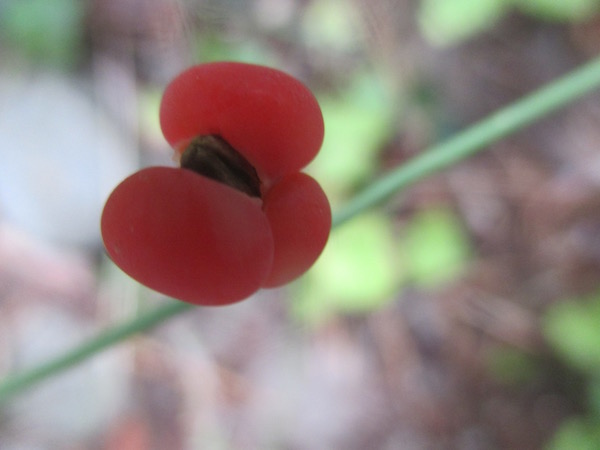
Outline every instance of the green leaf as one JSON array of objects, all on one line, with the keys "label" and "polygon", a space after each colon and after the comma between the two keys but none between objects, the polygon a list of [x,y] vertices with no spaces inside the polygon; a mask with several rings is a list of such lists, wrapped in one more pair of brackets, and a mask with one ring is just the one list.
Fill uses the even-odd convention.
[{"label": "green leaf", "polygon": [[400,279],[400,266],[397,258],[391,224],[385,216],[376,214],[369,214],[357,218],[332,234],[325,250],[316,264],[305,277],[299,289],[297,300],[294,304],[295,312],[299,318],[311,322],[315,322],[338,312],[365,312],[378,308],[390,298]]},{"label": "green leaf", "polygon": [[254,39],[236,40],[232,41],[226,39],[221,35],[217,33],[210,33],[200,30],[194,37],[191,43],[197,60],[205,62],[214,61],[234,61],[265,65],[270,66],[277,66],[278,60],[276,56],[258,40]]},{"label": "green leaf", "polygon": [[358,16],[358,12],[351,3],[337,0],[323,0],[316,2],[309,2],[303,14],[302,28],[303,38],[309,46],[313,46],[323,49],[323,47],[333,48],[337,51],[351,51],[360,45],[364,40],[362,33],[361,22]]},{"label": "green leaf", "polygon": [[62,66],[68,66],[74,63],[81,46],[83,28],[82,23],[84,15],[85,3],[78,0],[14,0],[9,2],[3,7],[0,19],[0,32],[7,37],[9,41],[29,57]]},{"label": "green leaf", "polygon": [[414,216],[405,231],[404,241],[405,255],[410,279],[418,284],[425,286],[434,286],[453,279],[460,274],[469,259],[470,247],[465,231],[452,212],[444,209],[434,209],[421,212]]},{"label": "green leaf", "polygon": [[423,33],[433,44],[444,45],[456,44],[473,36],[482,31],[490,28],[507,10],[506,0],[422,0],[418,13],[418,20]]},{"label": "green leaf", "polygon": [[596,450],[600,448],[600,424],[593,420],[588,420],[581,418],[574,418],[568,420],[562,424],[545,450]]},{"label": "green leaf", "polygon": [[394,107],[392,100],[376,76],[370,73],[356,76],[350,87],[336,97],[319,98],[326,126],[324,143],[318,157],[310,166],[311,173],[319,180],[329,195],[340,196],[372,175],[376,166],[376,153],[391,133]]},{"label": "green leaf", "polygon": [[600,370],[600,295],[588,301],[570,301],[557,304],[548,310],[543,321],[543,332],[550,343],[565,360],[574,367],[583,371],[595,371]]}]

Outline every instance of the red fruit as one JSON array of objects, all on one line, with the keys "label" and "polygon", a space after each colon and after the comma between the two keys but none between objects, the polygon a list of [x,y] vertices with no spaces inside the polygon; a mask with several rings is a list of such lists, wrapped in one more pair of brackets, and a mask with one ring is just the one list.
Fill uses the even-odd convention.
[{"label": "red fruit", "polygon": [[274,287],[287,283],[301,275],[312,266],[322,251],[328,239],[331,223],[331,211],[327,197],[317,182],[307,174],[297,173],[288,176],[271,188],[265,195],[263,209],[270,224],[274,242],[274,251],[273,268],[263,286],[268,287]]},{"label": "red fruit", "polygon": [[323,139],[323,120],[318,104],[306,87],[290,76],[274,69],[248,64],[226,62],[200,65],[190,68],[172,81],[165,91],[160,111],[161,125],[166,138],[180,155],[181,169],[156,167],[144,169],[132,175],[118,185],[108,199],[101,219],[101,229],[107,252],[120,268],[142,284],[168,295],[197,305],[223,305],[242,300],[263,287],[280,286],[300,276],[315,262],[326,243],[331,225],[331,211],[325,194],[314,179],[298,171],[316,156]]},{"label": "red fruit", "polygon": [[101,229],[108,254],[121,269],[141,283],[164,294],[192,303],[208,305],[229,303],[244,299],[260,288],[272,268],[273,240],[269,224],[258,201],[234,189],[187,170],[163,167],[151,167],[133,174],[116,187],[108,199],[101,220]]},{"label": "red fruit", "polygon": [[298,171],[309,163],[317,154],[323,141],[324,127],[322,115],[315,97],[302,83],[281,71],[257,65],[229,62],[216,62],[191,67],[173,80],[164,92],[160,110],[161,127],[168,142],[181,153],[190,140],[201,135],[219,135],[246,158],[256,169],[262,177],[273,179]]}]

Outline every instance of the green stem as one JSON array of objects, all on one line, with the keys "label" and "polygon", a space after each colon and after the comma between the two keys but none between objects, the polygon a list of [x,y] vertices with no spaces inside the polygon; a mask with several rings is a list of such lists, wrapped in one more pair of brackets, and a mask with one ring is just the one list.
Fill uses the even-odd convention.
[{"label": "green stem", "polygon": [[67,369],[136,333],[147,330],[163,322],[169,318],[192,308],[194,306],[181,302],[171,301],[163,306],[123,324],[111,328],[97,335],[90,340],[61,356],[24,372],[6,378],[0,386],[0,404],[16,394],[33,386],[51,376]]},{"label": "green stem", "polygon": [[[382,202],[394,193],[428,176],[452,165],[485,148],[491,144],[527,126],[592,91],[600,86],[600,57],[518,101],[498,111],[450,139],[432,147],[413,159],[372,184],[361,193],[356,196],[342,209],[334,215],[334,228],[367,209]],[[53,375],[65,370],[136,333],[147,330],[174,316],[193,308],[189,304],[178,302],[170,302],[156,310],[133,319],[129,322],[109,329],[62,356],[42,365],[8,377],[0,385],[0,403]]]},{"label": "green stem", "polygon": [[494,113],[451,138],[430,148],[385,176],[374,182],[348,202],[343,209],[334,215],[333,224],[339,225],[365,210],[383,201],[391,195],[408,186],[432,174],[450,166],[484,149],[491,144],[518,131],[592,91],[600,86],[600,57],[527,96]]}]

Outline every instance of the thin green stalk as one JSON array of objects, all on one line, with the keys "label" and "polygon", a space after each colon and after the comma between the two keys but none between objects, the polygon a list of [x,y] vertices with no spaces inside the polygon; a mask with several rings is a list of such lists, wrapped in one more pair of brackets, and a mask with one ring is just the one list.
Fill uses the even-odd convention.
[{"label": "thin green stalk", "polygon": [[491,144],[522,129],[592,91],[600,86],[600,57],[555,81],[500,110],[445,141],[431,147],[419,155],[368,186],[365,190],[354,197],[339,211],[334,215],[333,224],[337,226],[365,210],[385,200],[391,195],[428,176],[452,165],[484,149]]},{"label": "thin green stalk", "polygon": [[[523,128],[600,87],[600,57],[514,103],[498,111],[450,139],[432,147],[413,159],[372,184],[334,215],[333,226],[338,226],[361,212],[382,202],[395,192],[407,187],[428,176],[452,165],[475,153],[483,150],[491,144]],[[136,333],[147,330],[174,316],[189,310],[193,306],[180,302],[171,302],[157,309],[133,319],[129,322],[109,329],[65,354],[51,361],[18,374],[9,376],[0,385],[0,403],[54,375],[65,370]]]},{"label": "thin green stalk", "polygon": [[191,304],[175,301],[171,301],[165,305],[148,313],[141,315],[130,321],[113,327],[99,334],[88,341],[68,352],[46,363],[7,378],[0,385],[0,404],[16,394],[35,385],[49,377],[68,369],[84,360],[117,343],[139,332],[150,329],[170,318],[192,308]]}]

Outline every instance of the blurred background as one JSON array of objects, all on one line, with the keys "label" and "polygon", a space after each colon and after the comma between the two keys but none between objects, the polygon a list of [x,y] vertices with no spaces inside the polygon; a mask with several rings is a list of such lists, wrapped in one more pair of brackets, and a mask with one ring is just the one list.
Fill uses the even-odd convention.
[{"label": "blurred background", "polygon": [[[282,289],[261,291],[248,301],[222,308],[197,308],[109,350],[15,398],[0,408],[0,450],[353,449],[600,449],[600,96],[593,95],[453,168],[424,181],[334,230],[323,256],[305,277]],[[113,324],[122,323],[169,300],[129,280],[103,253],[98,222],[104,200],[120,180],[144,165],[172,165],[172,154],[160,132],[157,113],[162,90],[171,78],[191,64],[214,60],[246,61],[278,67],[300,79],[314,91],[322,106],[327,135],[320,155],[307,169],[320,181],[336,209],[373,180],[437,142],[595,56],[600,51],[600,0],[491,0],[0,0],[0,375],[5,376],[51,359]]]}]

